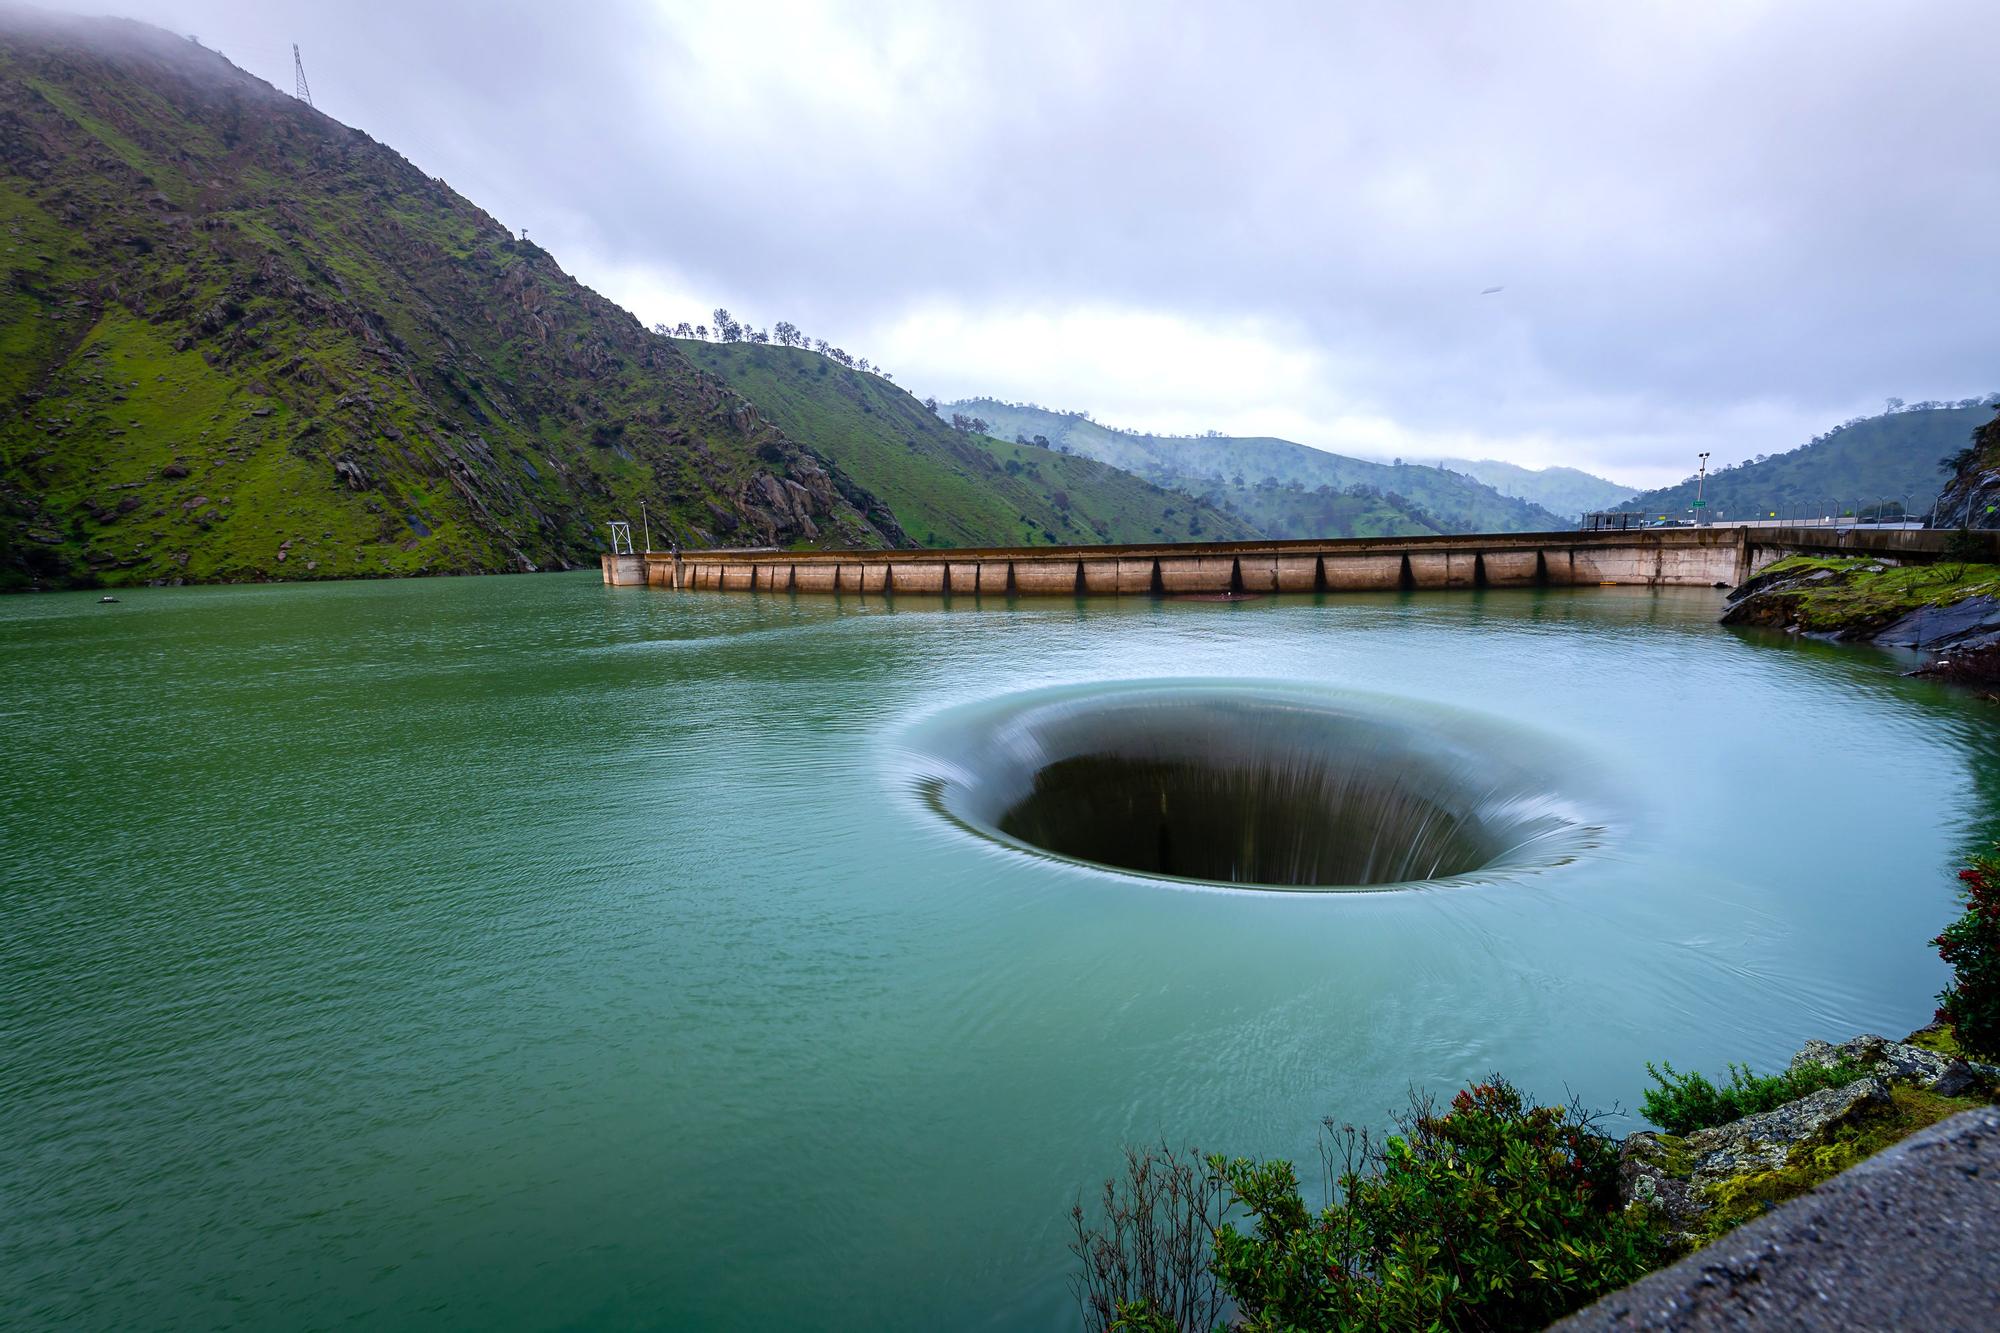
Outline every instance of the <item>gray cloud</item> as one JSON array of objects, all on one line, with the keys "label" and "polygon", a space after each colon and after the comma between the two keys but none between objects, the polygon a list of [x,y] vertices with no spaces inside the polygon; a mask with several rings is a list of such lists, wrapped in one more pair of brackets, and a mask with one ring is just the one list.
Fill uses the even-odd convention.
[{"label": "gray cloud", "polygon": [[[1782,448],[1885,397],[1959,397],[1999,386],[2000,102],[1990,91],[2000,12],[1988,3],[1697,5],[840,6],[159,1],[132,14],[199,36],[253,71],[288,87],[290,41],[302,43],[320,106],[402,150],[648,319],[693,317],[721,303],[766,324],[783,317],[889,362],[913,388],[1036,397],[1142,425],[1267,429],[1274,420],[1315,444],[1473,450],[1535,462],[1571,460],[1645,481],[1679,475],[1693,447],[1727,458]],[[1219,356],[1250,374],[1203,374]]]}]

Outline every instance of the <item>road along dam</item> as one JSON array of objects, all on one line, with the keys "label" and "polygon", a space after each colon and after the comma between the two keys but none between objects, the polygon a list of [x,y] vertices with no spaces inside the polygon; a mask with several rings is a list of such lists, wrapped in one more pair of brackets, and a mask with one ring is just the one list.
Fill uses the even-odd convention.
[{"label": "road along dam", "polygon": [[605,583],[670,589],[871,595],[1032,596],[1162,596],[1202,594],[1620,585],[1734,587],[1777,559],[1796,553],[1877,555],[1894,564],[1938,559],[1948,535],[1938,530],[1705,527],[1648,530],[1170,544],[896,550],[800,551],[750,548],[607,554],[601,558]]}]

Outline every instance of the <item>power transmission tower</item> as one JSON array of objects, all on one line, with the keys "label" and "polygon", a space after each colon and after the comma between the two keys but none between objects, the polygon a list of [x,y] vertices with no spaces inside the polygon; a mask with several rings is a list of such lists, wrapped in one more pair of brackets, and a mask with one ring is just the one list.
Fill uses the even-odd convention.
[{"label": "power transmission tower", "polygon": [[299,46],[294,42],[293,47],[295,71],[295,96],[312,106],[313,102],[303,65]]}]

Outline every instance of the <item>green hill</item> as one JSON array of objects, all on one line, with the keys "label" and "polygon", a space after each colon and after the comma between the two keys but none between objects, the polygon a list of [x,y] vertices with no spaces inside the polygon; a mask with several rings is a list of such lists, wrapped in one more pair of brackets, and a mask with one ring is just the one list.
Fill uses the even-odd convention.
[{"label": "green hill", "polygon": [[1379,495],[1359,485],[1343,492],[1324,485],[1308,491],[1299,481],[1283,488],[1268,479],[1251,488],[1217,483],[1201,494],[1203,498],[1237,515],[1258,514],[1258,527],[1282,535],[1388,536],[1433,535],[1448,530],[1437,520],[1399,497]]},{"label": "green hill", "polygon": [[1520,498],[1570,520],[1589,512],[1614,508],[1633,496],[1636,489],[1572,467],[1554,466],[1535,470],[1499,460],[1469,460],[1448,458],[1440,460],[1440,466],[1472,477],[1505,495]]},{"label": "green hill", "polygon": [[1178,437],[1143,435],[1111,429],[1080,415],[988,399],[972,399],[945,405],[939,411],[978,417],[1000,438],[1046,439],[1051,447],[1065,448],[1134,473],[1158,484],[1225,495],[1247,519],[1273,538],[1359,535],[1319,529],[1317,513],[1282,495],[1292,487],[1377,498],[1413,526],[1408,531],[1488,532],[1565,530],[1574,524],[1538,506],[1503,494],[1472,478],[1438,468],[1369,462],[1269,437]]},{"label": "green hill", "polygon": [[[1871,511],[1879,505],[1905,505],[1914,515],[1927,513],[1949,477],[1940,462],[1964,449],[1974,430],[1990,419],[1996,397],[1982,405],[1979,399],[1950,404],[1924,404],[1847,422],[1793,450],[1710,472],[1701,489],[1711,519],[1771,515],[1822,515]],[[1644,493],[1618,507],[1677,518],[1691,514],[1697,486],[1692,476],[1681,484]]]},{"label": "green hill", "polygon": [[767,344],[678,340],[677,347],[695,364],[755,402],[785,434],[826,457],[884,503],[904,530],[928,546],[1216,540],[1260,536],[1249,522],[1092,459],[955,430],[908,393],[878,375],[843,366],[813,351]]},{"label": "green hill", "polygon": [[744,399],[476,207],[387,148],[261,82],[193,42],[141,24],[0,11],[0,586],[317,577],[558,567],[594,558],[611,517],[637,518],[642,496],[652,504],[653,527],[692,543],[898,545],[906,540],[887,508],[827,458],[787,436]]}]

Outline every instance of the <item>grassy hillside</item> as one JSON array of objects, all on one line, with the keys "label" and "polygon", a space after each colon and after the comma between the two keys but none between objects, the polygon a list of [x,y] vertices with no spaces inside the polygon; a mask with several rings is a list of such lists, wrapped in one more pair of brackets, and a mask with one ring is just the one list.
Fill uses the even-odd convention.
[{"label": "grassy hillside", "polygon": [[1585,513],[1614,508],[1632,497],[1637,489],[1575,468],[1555,466],[1535,470],[1499,460],[1446,459],[1440,460],[1440,466],[1472,477],[1505,495],[1527,500],[1567,519],[1574,519]]},{"label": "grassy hillside", "polygon": [[1295,483],[1308,491],[1351,492],[1360,487],[1402,514],[1422,532],[1438,528],[1451,532],[1561,530],[1574,525],[1534,504],[1504,495],[1469,477],[1432,467],[1373,463],[1269,437],[1159,437],[1112,430],[1082,415],[972,398],[940,409],[985,419],[992,433],[1002,438],[1045,438],[1052,447],[1065,447],[1162,484],[1201,490],[1222,486],[1247,519],[1274,538],[1353,535],[1288,525],[1311,518],[1278,494]]},{"label": "grassy hillside", "polygon": [[882,377],[840,365],[815,352],[772,345],[681,340],[676,345],[692,362],[752,400],[789,436],[828,458],[886,505],[905,532],[928,546],[1247,539],[1261,534],[1246,521],[1091,459],[953,430],[909,394]]},{"label": "grassy hillside", "polygon": [[1258,514],[1259,524],[1281,535],[1391,536],[1432,535],[1446,530],[1440,523],[1406,501],[1382,496],[1360,486],[1343,492],[1326,485],[1310,490],[1295,481],[1289,488],[1262,481],[1254,487],[1217,483],[1204,492],[1202,497],[1237,515]]},{"label": "grassy hillside", "polygon": [[[1974,430],[1992,417],[1992,407],[1968,403],[1911,408],[1847,422],[1806,444],[1780,454],[1709,473],[1702,491],[1710,519],[1751,517],[1773,513],[1823,515],[1866,510],[1885,501],[1892,505],[1907,503],[1911,513],[1926,513],[1950,477],[1940,462],[1964,449]],[[1672,517],[1687,517],[1697,490],[1693,478],[1681,484],[1644,493],[1619,507]]]},{"label": "grassy hillside", "polygon": [[642,496],[652,503],[655,533],[744,544],[885,544],[906,540],[887,509],[824,457],[790,439],[742,398],[471,204],[385,147],[257,80],[187,39],[126,21],[59,18],[0,11],[0,586],[318,577],[561,566],[594,557],[610,517],[637,517]]}]

